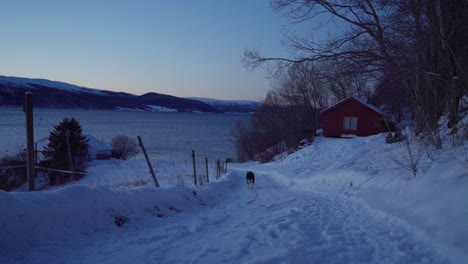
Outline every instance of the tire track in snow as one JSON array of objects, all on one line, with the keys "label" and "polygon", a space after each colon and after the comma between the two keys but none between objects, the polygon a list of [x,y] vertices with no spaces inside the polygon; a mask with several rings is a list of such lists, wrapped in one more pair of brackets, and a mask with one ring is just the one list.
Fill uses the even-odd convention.
[{"label": "tire track in snow", "polygon": [[[238,188],[226,198],[225,204],[207,210],[207,216],[203,218],[203,227],[190,237],[179,236],[177,244],[185,246],[181,255],[186,257],[191,251],[194,258],[190,260],[173,258],[167,255],[154,260],[164,260],[171,259],[175,262],[202,263],[232,263],[236,262],[249,263],[449,263],[438,255],[430,245],[423,241],[419,241],[413,234],[404,228],[384,218],[375,217],[355,203],[333,195],[293,190],[267,174],[259,173],[256,178],[256,189],[258,196],[254,203],[245,205],[242,201],[249,199],[247,189]],[[234,177],[243,177],[243,173],[238,173]],[[161,251],[171,250],[167,247]],[[225,216],[220,220],[219,215]],[[198,245],[193,247],[187,245]]]}]

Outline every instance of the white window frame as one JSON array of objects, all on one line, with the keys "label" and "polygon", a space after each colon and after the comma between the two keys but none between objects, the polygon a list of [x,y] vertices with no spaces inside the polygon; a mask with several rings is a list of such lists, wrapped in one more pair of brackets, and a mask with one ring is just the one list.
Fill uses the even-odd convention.
[{"label": "white window frame", "polygon": [[350,120],[351,118],[350,126],[350,130],[357,130],[357,117],[351,117]]},{"label": "white window frame", "polygon": [[345,130],[349,130],[350,126],[350,117],[346,117],[345,115],[343,122],[343,129]]},{"label": "white window frame", "polygon": [[357,123],[358,119],[357,117],[353,117],[345,116],[343,120],[343,130],[349,130],[354,131],[352,130],[357,130]]}]

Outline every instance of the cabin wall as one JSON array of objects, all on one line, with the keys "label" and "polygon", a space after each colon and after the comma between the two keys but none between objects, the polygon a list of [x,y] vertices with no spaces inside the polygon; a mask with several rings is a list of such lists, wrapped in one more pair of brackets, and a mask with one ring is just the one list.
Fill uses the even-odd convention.
[{"label": "cabin wall", "polygon": [[[379,123],[380,125],[381,116],[373,110],[354,100],[350,100],[321,115],[323,120],[323,132],[324,136],[333,137],[338,137],[344,134],[354,134],[358,136],[367,136],[377,134],[380,132]],[[357,117],[357,125],[356,130],[344,130],[343,122],[345,117]]]}]

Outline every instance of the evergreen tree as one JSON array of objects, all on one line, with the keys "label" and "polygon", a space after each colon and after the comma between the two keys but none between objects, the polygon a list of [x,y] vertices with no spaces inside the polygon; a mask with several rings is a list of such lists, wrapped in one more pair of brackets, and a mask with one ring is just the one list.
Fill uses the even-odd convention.
[{"label": "evergreen tree", "polygon": [[[70,119],[64,118],[59,124],[55,126],[49,137],[49,143],[43,153],[47,161],[47,166],[56,169],[71,171],[84,171],[86,165],[86,161],[88,150],[88,140],[82,133],[82,127],[76,119],[72,118]],[[52,184],[56,181],[51,178]],[[69,175],[73,178],[74,178],[74,175]]]}]

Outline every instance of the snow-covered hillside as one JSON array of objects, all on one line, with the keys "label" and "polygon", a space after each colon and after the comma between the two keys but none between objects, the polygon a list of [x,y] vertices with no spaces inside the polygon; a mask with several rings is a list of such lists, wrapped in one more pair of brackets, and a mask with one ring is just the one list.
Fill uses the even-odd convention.
[{"label": "snow-covered hillside", "polygon": [[24,96],[25,92],[33,92],[35,108],[83,109],[90,109],[130,111],[139,111],[184,112],[207,113],[219,113],[220,111],[209,105],[199,101],[186,99],[168,95],[151,92],[139,96],[127,93],[100,90],[78,86],[71,84],[43,79],[37,79],[3,76],[0,75],[0,107],[4,106],[9,107],[21,107],[24,102]]},{"label": "snow-covered hillside", "polygon": [[224,100],[208,98],[190,97],[186,99],[189,99],[201,101],[207,104],[212,105],[259,105],[260,103],[256,101],[248,100]]},{"label": "snow-covered hillside", "polygon": [[[468,256],[468,208],[465,202],[468,195],[468,155],[465,146],[432,152],[431,157],[422,155],[417,177],[391,160],[401,158],[405,151],[404,146],[385,144],[384,134],[364,138],[342,139],[318,137],[312,144],[290,155],[267,164],[249,163],[228,165],[229,172],[219,180],[211,179],[210,183],[199,186],[191,185],[191,165],[153,162],[162,189],[153,188],[144,160],[92,162],[87,176],[79,182],[45,191],[31,193],[17,192],[0,192],[0,263],[276,263],[466,263]],[[256,173],[255,189],[246,188],[244,175],[248,169]]]},{"label": "snow-covered hillside", "polygon": [[8,76],[0,76],[0,84],[11,84],[28,87],[32,89],[38,89],[33,85],[38,85],[57,89],[67,91],[79,93],[89,93],[106,96],[108,94],[101,90],[79,86],[63,82],[47,80],[48,79],[41,79],[37,78],[35,79],[18,77]]},{"label": "snow-covered hillside", "polygon": [[227,113],[251,113],[256,112],[261,105],[261,103],[256,101],[248,100],[223,100],[207,98],[190,97],[186,99],[188,99],[200,101],[214,107],[220,111]]}]

